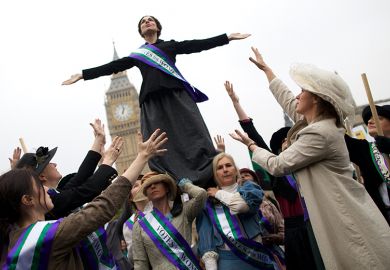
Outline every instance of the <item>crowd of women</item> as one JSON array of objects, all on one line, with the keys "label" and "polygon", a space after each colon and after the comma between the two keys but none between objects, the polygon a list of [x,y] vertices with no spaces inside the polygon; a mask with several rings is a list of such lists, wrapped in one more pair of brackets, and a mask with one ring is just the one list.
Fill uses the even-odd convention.
[{"label": "crowd of women", "polygon": [[[175,55],[182,53],[192,53],[226,44],[233,40],[247,38],[246,34],[223,35],[209,39],[178,42],[158,40],[162,29],[160,22],[152,16],[145,16],[139,21],[138,30],[147,43],[129,56],[75,75],[63,84],[71,84],[81,79],[89,79],[118,72],[134,66],[139,68],[143,76],[140,98],[142,131],[138,135],[138,155],[126,171],[119,177],[113,165],[123,149],[123,138],[114,137],[111,144],[106,150],[104,128],[99,119],[91,124],[94,132],[94,142],[77,172],[62,177],[53,161],[57,148],[39,147],[36,153],[25,153],[21,157],[21,150],[16,148],[11,159],[11,169],[0,176],[0,264],[3,269],[262,269],[389,269],[390,233],[389,171],[388,162],[390,134],[390,105],[376,106],[384,136],[379,136],[370,108],[365,109],[362,116],[375,142],[355,139],[346,134],[345,120],[354,115],[353,99],[347,85],[338,74],[307,64],[297,64],[291,68],[290,75],[302,91],[296,98],[283,82],[277,77],[256,48],[252,48],[254,55],[250,59],[268,79],[271,92],[282,108],[294,122],[293,127],[283,127],[274,133],[268,147],[241,105],[232,83],[225,81],[225,88],[245,133],[237,129],[229,135],[252,153],[252,160],[269,173],[271,184],[267,186],[255,171],[248,168],[238,168],[220,136],[216,137],[217,149],[213,144],[196,104],[208,98],[186,81],[175,65]],[[142,170],[148,162],[152,172],[141,175]],[[352,162],[360,168],[358,182]]]}]

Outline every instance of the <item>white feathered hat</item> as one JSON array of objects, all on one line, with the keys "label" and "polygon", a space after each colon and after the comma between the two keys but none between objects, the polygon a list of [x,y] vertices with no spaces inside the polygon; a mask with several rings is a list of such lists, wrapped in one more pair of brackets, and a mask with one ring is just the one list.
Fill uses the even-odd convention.
[{"label": "white feathered hat", "polygon": [[345,121],[348,117],[349,121],[353,122],[355,111],[355,103],[349,88],[345,81],[335,72],[324,70],[310,64],[296,63],[290,67],[290,76],[301,88],[318,96],[333,105],[340,119],[341,124],[345,126]]}]

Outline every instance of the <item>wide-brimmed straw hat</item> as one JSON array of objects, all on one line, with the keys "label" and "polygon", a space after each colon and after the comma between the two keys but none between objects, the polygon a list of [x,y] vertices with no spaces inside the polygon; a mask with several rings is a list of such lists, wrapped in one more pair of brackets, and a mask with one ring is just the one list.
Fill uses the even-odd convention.
[{"label": "wide-brimmed straw hat", "polygon": [[156,174],[155,172],[151,172],[144,175],[141,181],[142,181],[142,185],[139,193],[140,193],[146,196],[146,192],[147,188],[151,186],[153,184],[162,182],[167,184],[169,191],[168,195],[168,199],[173,201],[175,199],[177,191],[177,187],[175,182],[173,178],[167,174]]},{"label": "wide-brimmed straw hat", "polygon": [[335,72],[324,70],[310,64],[296,63],[291,66],[290,71],[290,76],[301,88],[318,96],[332,105],[338,114],[341,125],[345,125],[344,121],[347,117],[350,122],[353,122],[355,108],[355,103],[349,88],[345,81]]}]

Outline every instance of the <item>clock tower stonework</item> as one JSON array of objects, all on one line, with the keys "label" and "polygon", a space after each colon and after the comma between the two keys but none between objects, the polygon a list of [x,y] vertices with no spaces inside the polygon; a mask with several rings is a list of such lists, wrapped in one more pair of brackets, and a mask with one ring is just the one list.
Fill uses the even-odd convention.
[{"label": "clock tower stonework", "polygon": [[[116,136],[121,136],[124,140],[124,144],[122,152],[116,162],[116,168],[119,174],[122,174],[129,166],[135,158],[138,152],[137,145],[137,133],[140,129],[140,114],[138,94],[133,84],[129,80],[126,71],[124,71],[112,75],[109,89],[106,91],[105,106],[109,132],[112,138]],[[118,59],[118,55],[114,46],[114,60]],[[143,172],[144,173],[150,169],[145,168]]]}]

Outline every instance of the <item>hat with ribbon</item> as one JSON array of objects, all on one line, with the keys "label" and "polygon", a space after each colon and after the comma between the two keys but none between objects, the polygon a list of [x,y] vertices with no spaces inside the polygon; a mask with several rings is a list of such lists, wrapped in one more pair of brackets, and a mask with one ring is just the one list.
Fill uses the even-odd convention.
[{"label": "hat with ribbon", "polygon": [[54,156],[57,150],[57,146],[49,151],[49,147],[42,147],[42,146],[37,149],[36,154],[32,153],[25,153],[17,163],[15,168],[29,168],[33,170],[38,174],[42,173],[42,172],[49,163]]},{"label": "hat with ribbon", "polygon": [[349,88],[345,81],[335,72],[322,69],[310,64],[295,63],[290,67],[290,76],[302,89],[310,92],[318,96],[332,105],[335,109],[339,117],[340,122],[344,127],[345,125],[344,121],[348,118],[352,123],[354,119],[355,107],[355,103]]}]

